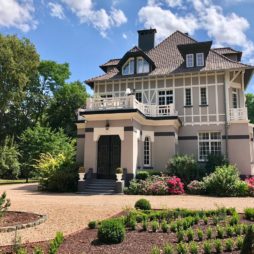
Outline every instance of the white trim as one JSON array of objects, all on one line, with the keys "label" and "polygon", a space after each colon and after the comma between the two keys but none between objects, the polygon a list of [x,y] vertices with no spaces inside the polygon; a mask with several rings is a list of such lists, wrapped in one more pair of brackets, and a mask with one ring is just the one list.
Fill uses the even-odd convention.
[{"label": "white trim", "polygon": [[[186,54],[186,66],[187,68],[191,68],[194,67],[194,54]],[[189,66],[188,57],[192,57],[192,64],[190,65]]]},{"label": "white trim", "polygon": [[100,136],[105,135],[119,135],[120,138],[122,142],[123,140],[124,142],[124,127],[109,127],[107,130],[105,127],[99,128],[94,128],[93,137],[93,139],[95,142],[99,140]]},{"label": "white trim", "polygon": [[[204,66],[204,53],[196,53],[196,66],[200,67]],[[198,64],[198,57],[201,56],[202,54],[202,64]]]},{"label": "white trim", "polygon": [[152,143],[153,141],[154,143],[154,131],[152,131],[142,130],[142,139],[141,139],[144,143],[145,137],[149,137]]}]

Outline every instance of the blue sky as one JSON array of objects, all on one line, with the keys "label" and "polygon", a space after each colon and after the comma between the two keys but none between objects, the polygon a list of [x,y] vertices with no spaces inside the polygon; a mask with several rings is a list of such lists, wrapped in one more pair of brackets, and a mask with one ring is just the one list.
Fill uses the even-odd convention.
[{"label": "blue sky", "polygon": [[[244,52],[244,61],[254,65],[254,21],[253,17],[254,1],[248,0],[121,0],[0,0],[0,34],[15,34],[21,37],[27,37],[34,43],[40,55],[42,60],[53,60],[60,63],[69,62],[72,74],[70,80],[84,80],[103,73],[98,66],[111,58],[118,58],[137,43],[137,30],[152,27],[157,29],[156,39],[158,43],[176,30],[187,32],[197,40],[213,40],[215,46],[230,46]],[[254,80],[249,86],[248,91],[254,92]]]}]

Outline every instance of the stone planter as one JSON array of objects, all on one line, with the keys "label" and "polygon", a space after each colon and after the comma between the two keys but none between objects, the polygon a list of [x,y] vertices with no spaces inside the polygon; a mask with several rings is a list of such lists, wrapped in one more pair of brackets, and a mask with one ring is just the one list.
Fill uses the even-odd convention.
[{"label": "stone planter", "polygon": [[118,182],[121,181],[122,181],[122,175],[124,174],[120,173],[117,173],[116,176]]},{"label": "stone planter", "polygon": [[84,179],[85,173],[79,173],[79,181],[84,181]]}]

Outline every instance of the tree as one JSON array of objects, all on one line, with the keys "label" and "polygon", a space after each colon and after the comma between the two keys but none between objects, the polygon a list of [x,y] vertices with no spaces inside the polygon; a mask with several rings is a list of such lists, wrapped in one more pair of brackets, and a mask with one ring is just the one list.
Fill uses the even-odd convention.
[{"label": "tree", "polygon": [[19,175],[20,169],[19,157],[20,155],[18,151],[17,146],[14,142],[13,138],[11,138],[7,136],[5,139],[4,143],[0,148],[0,177],[6,179],[17,179]]},{"label": "tree", "polygon": [[76,110],[81,107],[84,106],[87,95],[85,87],[81,82],[77,81],[72,83],[64,85],[58,89],[55,93],[53,98],[47,111],[47,120],[51,128],[57,129],[62,128],[67,135],[72,137],[76,136],[76,128],[75,124],[76,120]]},{"label": "tree", "polygon": [[34,46],[28,39],[20,39],[15,36],[6,36],[0,35],[0,113],[0,140],[4,140],[7,135],[13,135],[16,137],[17,132],[22,132],[32,120],[33,107],[31,107],[31,103],[32,93],[31,93],[38,78],[39,55],[38,55]]},{"label": "tree", "polygon": [[20,138],[20,144],[19,144],[21,156],[22,168],[22,173],[24,177],[28,180],[28,178],[36,174],[36,169],[35,165],[36,161],[40,158],[41,154],[49,153],[54,156],[54,155],[63,154],[66,158],[70,160],[74,157],[75,153],[75,141],[64,134],[62,129],[55,131],[48,127],[43,127],[38,124],[34,128],[29,128],[23,132]]},{"label": "tree", "polygon": [[254,94],[250,93],[246,94],[246,105],[248,109],[248,118],[252,124],[253,122],[254,124]]}]

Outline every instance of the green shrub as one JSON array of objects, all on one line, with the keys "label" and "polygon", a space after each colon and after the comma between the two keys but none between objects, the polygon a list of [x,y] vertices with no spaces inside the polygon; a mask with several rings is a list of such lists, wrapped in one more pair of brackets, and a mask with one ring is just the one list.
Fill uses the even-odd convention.
[{"label": "green shrub", "polygon": [[198,229],[197,232],[197,234],[199,241],[203,241],[203,239],[204,235],[202,230],[200,229]]},{"label": "green shrub", "polygon": [[136,175],[136,179],[139,180],[146,180],[149,176],[149,172],[147,171],[138,171]]},{"label": "green shrub", "polygon": [[124,240],[125,236],[125,228],[123,224],[124,223],[119,220],[114,219],[111,219],[103,221],[102,220],[101,224],[98,229],[98,238],[100,242],[108,244],[113,244],[120,243]]},{"label": "green shrub", "polygon": [[203,219],[205,225],[209,224],[208,223],[208,219],[209,218],[205,217]]},{"label": "green shrub", "polygon": [[19,160],[20,154],[18,150],[17,146],[14,142],[14,138],[6,137],[2,146],[0,146],[0,178],[7,179],[17,179],[19,175],[20,171],[20,165]]},{"label": "green shrub", "polygon": [[205,241],[203,246],[204,252],[204,254],[211,254],[212,252],[212,245],[210,241]]},{"label": "green shrub", "polygon": [[179,242],[183,241],[185,236],[185,232],[183,230],[179,230],[176,235],[177,237],[177,241]]},{"label": "green shrub", "polygon": [[248,185],[245,181],[241,181],[241,180],[237,182],[236,185],[236,195],[240,197],[244,197],[249,195],[249,189]]},{"label": "green shrub", "polygon": [[173,233],[177,232],[177,224],[174,222],[173,222],[170,224],[170,228],[171,232],[175,232]]},{"label": "green shrub", "polygon": [[238,236],[242,234],[242,225],[240,224],[238,224],[234,226],[234,229],[237,236],[238,234]]},{"label": "green shrub", "polygon": [[170,244],[166,244],[163,249],[163,254],[173,254],[174,253],[174,249],[172,245]]},{"label": "green shrub", "polygon": [[152,251],[151,249],[151,254],[160,254],[160,250],[157,246],[153,246]]},{"label": "green shrub", "polygon": [[206,232],[207,238],[207,239],[211,239],[212,237],[212,229],[213,228],[209,227]]},{"label": "green shrub", "polygon": [[211,195],[220,196],[238,196],[238,189],[240,180],[239,173],[236,167],[232,165],[226,165],[221,167],[217,167],[215,171],[211,174],[203,179],[205,187],[206,192]]},{"label": "green shrub", "polygon": [[193,241],[194,237],[194,231],[192,229],[188,229],[186,232],[186,235],[189,242],[192,241]]},{"label": "green shrub", "polygon": [[215,216],[211,219],[213,220],[213,224],[216,225],[218,224],[220,220],[218,216]]},{"label": "green shrub", "polygon": [[168,231],[169,226],[166,221],[167,220],[163,220],[161,224],[161,228],[164,233],[167,233]]},{"label": "green shrub", "polygon": [[125,194],[136,195],[140,194],[141,189],[141,185],[140,184],[136,179],[134,179],[130,181],[129,187],[124,189],[124,192]]},{"label": "green shrub", "polygon": [[244,210],[245,216],[245,217],[248,221],[249,220],[253,221],[254,219],[254,208],[247,208]]},{"label": "green shrub", "polygon": [[97,225],[97,222],[95,221],[90,221],[88,224],[89,229],[95,229]]},{"label": "green shrub", "polygon": [[217,239],[213,241],[213,243],[216,253],[221,253],[223,249],[222,242],[220,239]]},{"label": "green shrub", "polygon": [[187,192],[190,194],[196,195],[200,195],[205,193],[205,187],[204,182],[195,180],[191,181],[187,186]]},{"label": "green shrub", "polygon": [[198,254],[198,247],[197,243],[193,242],[192,241],[189,245],[189,253],[192,254]]},{"label": "green shrub", "polygon": [[213,154],[209,154],[207,158],[207,161],[205,167],[207,175],[208,175],[214,172],[215,169],[219,166],[228,165],[228,162],[222,154],[216,154],[218,155]]},{"label": "green shrub", "polygon": [[228,237],[232,237],[233,236],[235,232],[234,231],[234,227],[230,226],[227,226],[226,229],[226,233]]},{"label": "green shrub", "polygon": [[159,228],[159,223],[156,221],[152,221],[151,226],[153,232],[156,232]]},{"label": "green shrub", "polygon": [[50,242],[49,253],[50,254],[56,254],[60,246],[63,242],[64,241],[64,237],[62,232],[57,232],[55,238]]},{"label": "green shrub", "polygon": [[176,248],[177,254],[187,254],[188,253],[188,249],[187,245],[181,242],[177,244]]},{"label": "green shrub", "polygon": [[135,230],[136,228],[137,223],[135,219],[134,218],[130,220],[130,224],[129,225],[131,230]]},{"label": "green shrub", "polygon": [[135,203],[135,207],[136,209],[145,210],[151,210],[151,205],[149,201],[145,199],[140,199]]},{"label": "green shrub", "polygon": [[242,236],[238,236],[236,240],[236,245],[238,250],[241,250],[243,246],[243,242],[244,240]]},{"label": "green shrub", "polygon": [[232,239],[227,239],[225,242],[225,250],[229,252],[230,251],[232,251],[234,247],[234,243]]},{"label": "green shrub", "polygon": [[170,175],[176,176],[180,178],[184,184],[188,184],[190,181],[195,180],[199,178],[199,173],[197,161],[194,158],[194,157],[187,155],[175,155],[168,163],[167,168]]},{"label": "green shrub", "polygon": [[44,254],[44,252],[40,247],[36,247],[34,251],[33,250],[33,254]]},{"label": "green shrub", "polygon": [[148,226],[147,219],[144,219],[142,223],[142,227],[143,231],[147,231]]},{"label": "green shrub", "polygon": [[27,250],[23,248],[19,248],[16,253],[17,254],[28,254]]},{"label": "green shrub", "polygon": [[244,239],[243,244],[241,251],[241,254],[251,254],[253,253],[254,239],[254,231],[252,226],[248,226],[246,235]]},{"label": "green shrub", "polygon": [[3,192],[0,197],[0,218],[2,217],[9,208],[11,204],[9,199],[6,199],[6,192]]},{"label": "green shrub", "polygon": [[232,227],[233,226],[239,223],[240,219],[238,214],[236,213],[234,213],[232,217],[230,219],[229,223]]},{"label": "green shrub", "polygon": [[221,239],[225,238],[224,237],[225,231],[224,233],[224,228],[219,226],[217,226],[217,237]]}]

